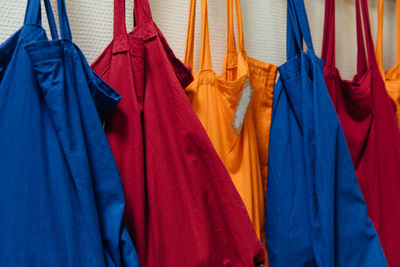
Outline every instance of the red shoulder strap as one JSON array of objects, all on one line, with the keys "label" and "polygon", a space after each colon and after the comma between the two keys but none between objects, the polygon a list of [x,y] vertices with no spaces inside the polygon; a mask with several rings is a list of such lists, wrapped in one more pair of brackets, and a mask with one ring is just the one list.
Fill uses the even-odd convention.
[{"label": "red shoulder strap", "polygon": [[[367,1],[365,0],[355,0],[356,14],[357,36],[357,73],[360,75],[364,73],[368,69],[377,67],[373,43],[370,26]],[[325,0],[325,15],[324,32],[322,52],[322,58],[324,59],[327,66],[335,66],[335,0]],[[361,1],[361,13],[360,10],[360,1]],[[365,26],[363,31],[362,23]],[[365,36],[365,46],[364,43],[364,34]]]},{"label": "red shoulder strap", "polygon": [[[125,6],[125,0],[114,0],[114,38],[127,33],[126,27]],[[134,0],[134,25],[137,26],[144,25],[148,23],[153,21],[151,13],[150,6],[148,0]]]}]

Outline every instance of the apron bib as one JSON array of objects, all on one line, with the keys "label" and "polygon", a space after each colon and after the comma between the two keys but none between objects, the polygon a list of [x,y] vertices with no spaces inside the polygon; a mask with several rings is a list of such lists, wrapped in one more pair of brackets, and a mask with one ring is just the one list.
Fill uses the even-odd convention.
[{"label": "apron bib", "polygon": [[[274,90],[272,122],[270,134],[266,218],[266,237],[270,266],[328,267],[341,266],[351,267],[368,266],[387,266],[378,237],[370,220],[360,191],[344,135],[324,82],[323,61],[315,55],[311,38],[306,11],[302,0],[288,0],[287,19],[287,62],[279,67],[280,78]],[[303,41],[309,49],[303,53]]]},{"label": "apron bib", "polygon": [[116,110],[106,122],[105,129],[122,178],[126,200],[125,221],[136,247],[142,266],[183,266],[257,266],[264,263],[264,252],[261,244],[258,240],[244,206],[228,174],[191,106],[183,90],[193,79],[188,68],[175,57],[162,34],[153,21],[148,0],[134,0],[135,29],[130,33],[126,33],[125,18],[125,0],[114,0],[114,37],[112,42],[91,67],[122,95],[122,99]]},{"label": "apron bib", "polygon": [[[227,52],[225,56],[222,75],[218,75],[212,70],[207,9],[207,1],[202,0],[201,9],[201,43],[200,66],[199,70],[194,76],[194,81],[186,88],[186,92],[193,107],[220,157],[224,163],[231,177],[245,204],[257,234],[261,241],[265,245],[265,197],[267,174],[269,131],[271,118],[273,89],[277,70],[276,66],[262,62],[247,56],[244,47],[242,20],[239,0],[235,0],[237,27],[239,50],[237,50],[235,42],[233,12],[233,0],[227,0]],[[185,62],[193,68],[195,16],[196,0],[191,0]],[[251,102],[241,110],[239,103],[246,100],[245,90],[249,91],[247,97]],[[239,129],[234,125],[237,121],[239,125]],[[236,116],[242,116],[235,121]]]},{"label": "apron bib", "polygon": [[[393,107],[393,101],[388,94],[376,60],[370,29],[367,0],[361,0],[361,13],[360,9],[360,0],[355,0],[356,8],[357,42],[358,46],[357,73],[352,81],[345,81],[341,78],[338,70],[335,66],[335,23],[334,25],[335,4],[334,0],[328,0],[326,4],[326,12],[323,48],[323,57],[325,61],[325,79],[330,94],[343,128],[356,171],[359,184],[367,205],[369,215],[377,231],[390,266],[400,266],[399,246],[400,242],[400,196],[398,192],[400,185],[400,133]],[[362,18],[364,23],[364,32],[367,55],[365,49],[362,27]]]}]

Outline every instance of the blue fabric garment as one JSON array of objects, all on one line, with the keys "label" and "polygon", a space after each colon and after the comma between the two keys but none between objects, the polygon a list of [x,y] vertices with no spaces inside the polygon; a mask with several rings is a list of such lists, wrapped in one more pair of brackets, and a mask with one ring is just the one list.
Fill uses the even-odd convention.
[{"label": "blue fabric garment", "polygon": [[[355,173],[344,135],[324,82],[323,61],[316,56],[313,47],[303,0],[288,0],[287,29],[287,55],[288,61],[279,68],[280,78],[274,90],[272,123],[270,132],[269,155],[269,168],[267,190],[266,229],[266,240],[269,256],[270,267],[322,266],[326,267],[343,266],[349,267],[372,266],[387,266],[385,258],[376,232],[368,216],[365,204],[359,188]],[[303,52],[303,38],[307,46],[307,53]]]},{"label": "blue fabric garment", "polygon": [[44,0],[53,40],[49,41],[41,24],[40,0],[29,0],[24,26],[0,47],[0,234],[0,266],[139,266],[137,255],[129,235],[122,223],[124,200],[121,181],[100,121],[114,109],[121,97],[93,73],[78,47],[73,44],[66,14],[64,0],[58,0],[61,35],[62,39],[58,39],[57,30],[49,0]]}]

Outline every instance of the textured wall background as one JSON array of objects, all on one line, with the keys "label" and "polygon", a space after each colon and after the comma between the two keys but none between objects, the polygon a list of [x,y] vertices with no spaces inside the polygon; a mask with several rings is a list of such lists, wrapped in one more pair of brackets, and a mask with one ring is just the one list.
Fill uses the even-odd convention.
[{"label": "textured wall background", "polygon": [[[246,49],[250,56],[261,60],[279,65],[285,62],[286,0],[241,0]],[[112,39],[113,0],[66,0],[68,13],[74,40],[86,55],[91,64]],[[154,19],[163,32],[172,48],[178,57],[183,60],[185,46],[189,0],[150,0]],[[355,15],[354,0],[336,0],[336,41],[337,63],[344,77],[351,78],[356,68],[355,62],[356,56]],[[208,0],[210,32],[212,56],[214,69],[220,72],[225,51],[226,25],[226,0]],[[0,0],[0,43],[4,41],[22,25],[26,6],[26,0]],[[386,68],[394,64],[395,38],[395,0],[385,0],[384,43],[384,64]],[[320,54],[322,43],[324,15],[324,0],[305,0],[309,18],[315,50]],[[376,17],[378,0],[369,0],[370,14],[374,39],[376,36]],[[196,28],[196,44],[195,65],[199,56],[200,28],[200,0],[197,0],[197,8],[198,14]],[[128,30],[132,29],[132,16],[133,0],[127,0],[127,24]],[[55,9],[56,0],[51,0]],[[48,22],[43,20],[46,28]]]}]

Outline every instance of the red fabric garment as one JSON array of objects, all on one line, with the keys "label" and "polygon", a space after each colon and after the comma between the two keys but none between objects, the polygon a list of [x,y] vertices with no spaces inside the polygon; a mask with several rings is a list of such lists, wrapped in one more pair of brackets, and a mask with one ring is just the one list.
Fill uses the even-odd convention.
[{"label": "red fabric garment", "polygon": [[[400,132],[398,128],[395,113],[395,105],[387,92],[376,61],[370,29],[367,0],[361,0],[361,15],[360,11],[360,0],[356,0],[356,17],[358,50],[357,73],[352,81],[345,81],[341,79],[339,72],[335,66],[335,36],[334,13],[335,0],[326,0],[326,6],[324,39],[322,56],[325,61],[325,80],[334,105],[339,116],[346,138],[356,171],[361,190],[366,201],[368,213],[378,232],[389,266],[400,266],[400,255],[399,250],[400,234]],[[364,31],[367,54],[366,55],[362,27],[362,19],[364,23]]]},{"label": "red fabric garment", "polygon": [[125,219],[127,227],[134,241],[142,266],[256,266],[264,263],[264,250],[256,235],[243,203],[231,180],[185,94],[184,89],[193,79],[190,70],[175,57],[162,34],[153,21],[147,0],[134,0],[135,29],[127,35],[125,23],[125,0],[114,0],[114,37],[111,43],[92,66],[100,76],[122,95],[122,99],[116,110],[106,124],[106,133],[122,177],[126,202]]}]

